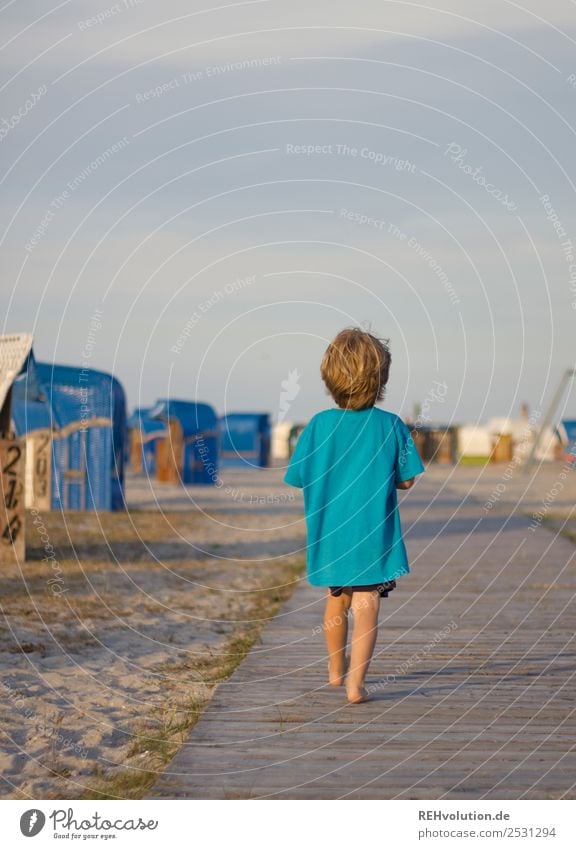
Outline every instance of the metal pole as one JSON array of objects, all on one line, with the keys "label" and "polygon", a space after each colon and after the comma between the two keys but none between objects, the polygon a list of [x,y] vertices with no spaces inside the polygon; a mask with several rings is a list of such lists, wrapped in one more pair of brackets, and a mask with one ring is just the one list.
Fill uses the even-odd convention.
[{"label": "metal pole", "polygon": [[551,422],[563,394],[566,386],[570,378],[576,374],[576,369],[567,369],[564,373],[561,378],[557,389],[542,421],[529,454],[522,468],[522,472],[527,472],[532,463],[544,432]]}]

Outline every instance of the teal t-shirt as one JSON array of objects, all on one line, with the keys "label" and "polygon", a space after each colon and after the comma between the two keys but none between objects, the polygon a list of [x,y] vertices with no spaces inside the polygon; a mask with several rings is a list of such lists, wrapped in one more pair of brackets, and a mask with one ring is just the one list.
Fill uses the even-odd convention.
[{"label": "teal t-shirt", "polygon": [[399,416],[376,407],[362,410],[327,409],[314,415],[300,435],[284,477],[285,483],[303,489],[307,534],[307,572],[310,583],[317,586],[347,586],[373,584],[395,579],[410,571],[400,523],[395,482],[408,480],[425,470],[408,428]]}]

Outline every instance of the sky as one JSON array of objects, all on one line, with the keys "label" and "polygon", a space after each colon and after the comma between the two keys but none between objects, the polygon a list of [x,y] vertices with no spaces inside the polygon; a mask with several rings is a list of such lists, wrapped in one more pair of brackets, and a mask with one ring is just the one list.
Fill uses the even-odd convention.
[{"label": "sky", "polygon": [[[232,3],[211,0],[14,2],[0,9],[0,174],[2,333],[32,332],[36,358],[112,371],[124,385],[130,410],[168,396],[208,402],[219,412],[266,410],[274,420],[303,421],[332,404],[320,379],[319,364],[328,342],[344,326],[361,326],[389,341],[393,366],[382,406],[408,418],[418,402],[436,423],[482,423],[494,416],[517,416],[522,402],[544,412],[564,371],[575,366],[576,282],[576,9],[573,0],[389,2],[385,0],[255,0]],[[576,417],[573,386],[562,401],[558,416]]]}]

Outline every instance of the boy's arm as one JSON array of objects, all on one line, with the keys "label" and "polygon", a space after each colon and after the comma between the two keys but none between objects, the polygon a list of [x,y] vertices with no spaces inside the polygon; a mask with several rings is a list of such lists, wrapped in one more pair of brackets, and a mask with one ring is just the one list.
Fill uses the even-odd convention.
[{"label": "boy's arm", "polygon": [[415,478],[411,478],[411,479],[404,481],[397,481],[396,483],[396,487],[397,489],[406,490],[410,489],[413,485],[415,480]]},{"label": "boy's arm", "polygon": [[408,428],[401,418],[397,417],[396,421],[397,453],[395,468],[395,485],[397,489],[407,490],[411,488],[415,481],[415,476],[424,472],[424,467],[415,444]]},{"label": "boy's arm", "polygon": [[309,427],[308,425],[300,434],[286,470],[283,480],[289,485],[301,488],[304,486],[303,471],[308,455]]}]

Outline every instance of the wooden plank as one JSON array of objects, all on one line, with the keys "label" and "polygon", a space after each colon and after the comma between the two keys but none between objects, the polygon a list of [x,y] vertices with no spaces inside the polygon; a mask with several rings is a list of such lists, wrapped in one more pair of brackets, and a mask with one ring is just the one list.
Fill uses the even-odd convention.
[{"label": "wooden plank", "polygon": [[0,504],[0,566],[4,563],[23,562],[25,558],[25,448],[24,443],[16,439],[0,439],[0,459],[1,481]]},{"label": "wooden plank", "polygon": [[42,429],[31,433],[26,436],[25,485],[25,503],[27,508],[31,508],[41,511],[49,511],[51,507],[51,457],[52,435],[50,429]]},{"label": "wooden plank", "polygon": [[575,697],[576,654],[572,649],[576,575],[573,544],[544,530],[530,534],[528,518],[505,513],[483,516],[480,503],[444,486],[438,499],[431,479],[418,485],[418,500],[403,500],[402,515],[412,571],[382,603],[378,642],[368,681],[375,698],[364,705],[348,706],[341,689],[326,686],[326,650],[320,629],[324,591],[302,582],[230,679],[218,686],[214,698],[182,747],[150,792],[149,798],[300,798],[304,799],[385,798],[576,798]]}]

